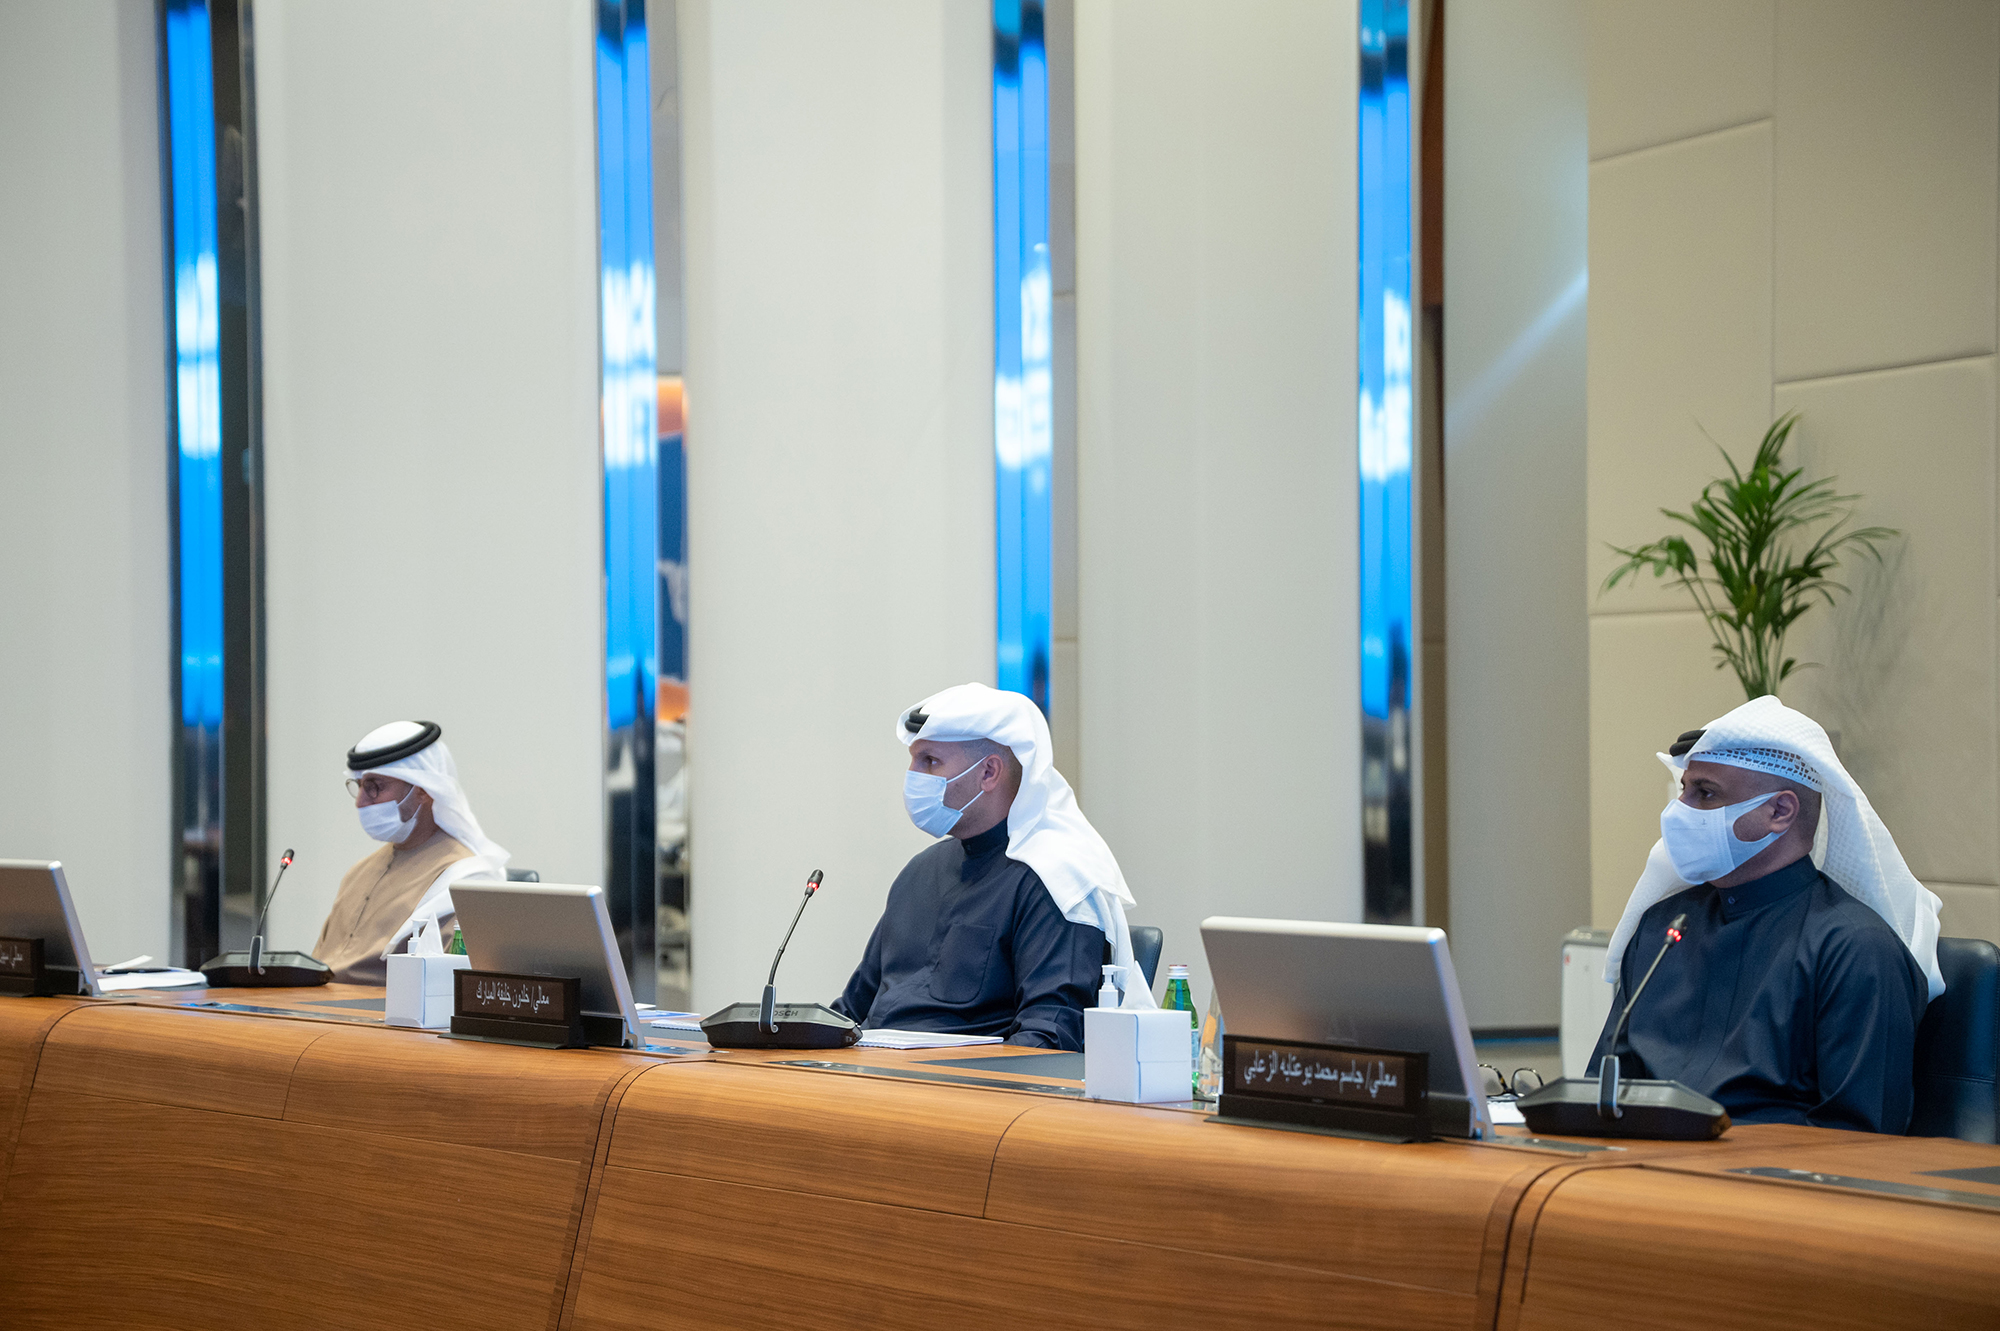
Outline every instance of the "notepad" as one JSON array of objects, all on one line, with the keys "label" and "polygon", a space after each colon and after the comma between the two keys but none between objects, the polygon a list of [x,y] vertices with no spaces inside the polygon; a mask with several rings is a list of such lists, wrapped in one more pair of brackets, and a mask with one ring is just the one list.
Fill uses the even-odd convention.
[{"label": "notepad", "polygon": [[912,1049],[944,1048],[1002,1043],[1001,1038],[993,1036],[974,1036],[922,1031],[904,1031],[883,1028],[864,1030],[857,1046],[865,1048]]},{"label": "notepad", "polygon": [[[858,1043],[858,1047],[906,1050],[944,1048],[1002,1043],[1000,1037],[961,1035],[937,1032],[872,1029],[864,1030]],[[694,1013],[660,1013],[655,1010],[640,1012],[641,1023],[658,1029],[700,1032],[701,1015]]]},{"label": "notepad", "polygon": [[168,969],[151,971],[109,974],[101,974],[96,978],[100,994],[140,990],[204,987],[209,983],[207,977],[201,971],[181,969]]}]

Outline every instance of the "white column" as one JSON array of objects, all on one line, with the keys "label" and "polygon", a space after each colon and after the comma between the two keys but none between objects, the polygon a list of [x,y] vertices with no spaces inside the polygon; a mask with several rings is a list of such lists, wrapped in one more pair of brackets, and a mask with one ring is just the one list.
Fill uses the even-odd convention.
[{"label": "white column", "polygon": [[1526,0],[1509,6],[1453,6],[1446,14],[1444,316],[1447,653],[1451,942],[1463,993],[1474,1027],[1553,1027],[1560,1014],[1559,941],[1569,929],[1590,922],[1589,639],[1578,595],[1585,584],[1585,313],[1588,278],[1588,136],[1583,17],[1578,0]]},{"label": "white column", "polygon": [[1272,0],[1232,5],[1225,21],[1208,3],[1097,0],[1076,5],[1079,630],[1086,810],[1118,855],[1138,902],[1132,920],[1165,929],[1165,961],[1192,964],[1198,1003],[1209,990],[1197,924],[1210,913],[1358,920],[1361,908],[1356,401],[1356,248],[1357,18],[1354,4]]},{"label": "white column", "polygon": [[0,7],[0,403],[0,753],[0,857],[63,860],[94,958],[103,964],[142,952],[170,956],[170,882],[177,863],[170,814],[171,671],[168,389],[155,16],[151,0],[20,0]]},{"label": "white column", "polygon": [[597,239],[591,7],[583,1],[497,0],[474,7],[442,0],[258,0],[256,46],[265,412],[270,847],[300,852],[271,916],[274,946],[311,947],[344,870],[370,850],[341,787],[345,749],[377,723],[406,716],[439,721],[485,830],[549,882],[601,882],[601,500],[598,429]]},{"label": "white column", "polygon": [[823,868],[827,887],[791,946],[779,987],[786,999],[830,1000],[852,973],[896,873],[929,840],[911,826],[899,802],[905,751],[892,734],[897,711],[944,685],[994,678],[990,37],[986,6],[938,0],[681,1],[691,598],[692,964],[697,1007],[754,998],[808,873]]}]

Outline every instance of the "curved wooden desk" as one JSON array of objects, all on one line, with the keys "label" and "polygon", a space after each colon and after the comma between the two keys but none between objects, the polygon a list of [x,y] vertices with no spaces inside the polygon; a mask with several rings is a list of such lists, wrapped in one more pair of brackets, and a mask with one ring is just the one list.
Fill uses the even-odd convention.
[{"label": "curved wooden desk", "polygon": [[[1992,1326],[2000,1323],[2000,1184],[1927,1172],[2000,1167],[2000,1148],[1779,1126],[1735,1128],[1722,1142],[1579,1152],[1457,1142],[1396,1146],[1212,1124],[1202,1115],[1019,1091],[798,1068],[795,1055],[525,1050],[393,1030],[323,990],[103,1001],[0,999],[0,1324],[10,1328],[526,1327],[1156,1327],[1172,1316],[1224,1327],[1327,1326],[1426,1328]],[[1733,1172],[1774,1167],[1943,1191],[1930,1199]],[[905,1070],[952,1054],[852,1051],[841,1062]],[[278,1009],[270,1014],[186,1007],[193,1000]]]}]

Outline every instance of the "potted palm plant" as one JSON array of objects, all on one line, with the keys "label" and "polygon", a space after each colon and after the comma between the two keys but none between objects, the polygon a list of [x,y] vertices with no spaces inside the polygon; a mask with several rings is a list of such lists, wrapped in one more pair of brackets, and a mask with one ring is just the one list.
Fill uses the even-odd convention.
[{"label": "potted palm plant", "polygon": [[1686,513],[1663,509],[1661,514],[1691,530],[1706,546],[1706,569],[1687,535],[1671,534],[1638,547],[1610,547],[1624,559],[1605,579],[1603,593],[1647,568],[1659,579],[1671,578],[1695,602],[1713,634],[1718,669],[1732,668],[1749,698],[1778,693],[1785,680],[1803,664],[1784,654],[1787,631],[1817,601],[1830,605],[1849,588],[1832,578],[1844,555],[1864,554],[1880,562],[1881,544],[1901,534],[1887,527],[1850,527],[1859,496],[1837,493],[1834,478],[1804,481],[1801,468],[1784,469],[1780,456],[1799,413],[1781,415],[1765,433],[1752,464],[1742,470],[1718,443],[1730,475],[1710,481]]}]

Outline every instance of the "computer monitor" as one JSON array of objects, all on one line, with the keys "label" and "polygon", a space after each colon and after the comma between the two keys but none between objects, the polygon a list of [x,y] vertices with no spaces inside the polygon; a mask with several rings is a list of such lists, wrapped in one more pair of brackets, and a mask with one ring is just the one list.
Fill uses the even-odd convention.
[{"label": "computer monitor", "polygon": [[65,992],[96,996],[101,992],[60,862],[0,859],[0,938],[41,939],[44,967],[61,972],[75,971],[79,977],[76,987]]},{"label": "computer monitor", "polygon": [[1211,916],[1201,926],[1204,946],[1227,1028],[1232,1035],[1427,1053],[1430,1081],[1428,1099],[1433,1132],[1441,1136],[1492,1137],[1492,1124],[1444,930],[1432,928]]},{"label": "computer monitor", "polygon": [[574,977],[580,981],[580,1008],[585,1015],[619,1018],[623,1023],[628,1044],[643,1048],[636,1009],[601,887],[556,884],[459,881],[452,885],[451,894],[473,969],[519,975]]}]

